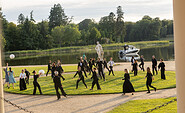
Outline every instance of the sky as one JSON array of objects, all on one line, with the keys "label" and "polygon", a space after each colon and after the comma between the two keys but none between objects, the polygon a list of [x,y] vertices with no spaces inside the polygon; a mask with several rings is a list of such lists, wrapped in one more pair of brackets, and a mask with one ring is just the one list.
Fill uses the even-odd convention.
[{"label": "sky", "polygon": [[11,22],[17,23],[17,19],[19,14],[22,13],[26,16],[29,16],[30,13],[33,9],[33,15],[36,22],[40,22],[40,21],[48,19],[49,14],[51,7],[55,4],[60,3],[64,10],[67,16],[72,17],[70,16],[74,16],[73,23],[78,23],[85,19],[93,19],[97,22],[99,21],[101,17],[109,15],[110,11],[116,13],[116,10],[117,6],[122,6],[124,13],[124,17],[125,21],[130,21],[135,22],[141,19],[144,15],[148,15],[154,18],[154,17],[158,17],[161,19],[173,19],[173,8],[172,6],[173,0],[1,0],[1,4],[3,13],[8,21]]}]

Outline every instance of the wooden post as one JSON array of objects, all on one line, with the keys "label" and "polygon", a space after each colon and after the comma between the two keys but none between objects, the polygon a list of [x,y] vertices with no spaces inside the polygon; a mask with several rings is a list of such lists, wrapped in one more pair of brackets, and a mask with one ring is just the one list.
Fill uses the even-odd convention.
[{"label": "wooden post", "polygon": [[173,4],[174,18],[174,34],[175,48],[175,52],[176,76],[177,96],[177,112],[180,113],[185,113],[185,65],[184,67],[185,61],[185,0],[173,0]]}]

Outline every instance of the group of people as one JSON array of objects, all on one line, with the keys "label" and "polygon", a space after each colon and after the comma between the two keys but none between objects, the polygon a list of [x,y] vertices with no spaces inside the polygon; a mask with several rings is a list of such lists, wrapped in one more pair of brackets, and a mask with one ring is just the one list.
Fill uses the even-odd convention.
[{"label": "group of people", "polygon": [[[165,62],[164,64],[163,59],[160,59],[160,62],[158,66],[157,65],[157,61],[154,55],[152,57],[152,71],[154,76],[156,72],[156,76],[158,73],[158,70],[160,70],[161,70],[161,79],[165,79],[164,80],[166,79],[165,74]],[[133,57],[131,58],[132,72],[134,72],[134,76],[136,76],[138,72],[138,62],[137,64],[138,61]],[[139,65],[140,69],[144,71],[145,71],[144,66],[144,57],[142,54],[140,58],[141,63]],[[158,69],[157,71],[157,67]]]},{"label": "group of people", "polygon": [[[100,58],[98,58],[96,62],[95,58],[91,58],[89,59],[91,60],[87,61],[86,55],[85,57],[80,57],[78,65],[78,70],[75,74],[73,78],[77,75],[79,75],[79,77],[76,82],[76,89],[78,89],[78,85],[81,80],[87,89],[88,88],[85,82],[84,74],[86,78],[87,76],[88,78],[87,73],[88,71],[89,75],[92,73],[92,78],[91,76],[92,81],[92,85],[90,90],[93,90],[95,84],[97,86],[97,90],[101,90],[101,88],[99,82],[99,78],[103,79],[105,82],[105,75],[104,71],[106,68],[110,76],[111,72],[113,76],[115,76],[114,74],[113,67],[115,63],[114,62],[112,57],[111,57],[109,62],[107,63],[106,59],[100,60]],[[48,74],[51,70],[51,76],[53,80],[58,100],[61,98],[58,90],[60,89],[63,96],[67,97],[67,95],[64,90],[61,83],[61,77],[64,81],[66,79],[61,75],[64,71],[61,65],[60,59],[56,62],[58,63],[54,62],[52,64],[51,59],[48,64],[48,72],[47,70],[46,76],[48,76]],[[149,87],[153,87],[156,92],[156,88],[151,85],[153,79],[153,75],[158,74],[157,69],[157,59],[156,61],[154,54],[152,57],[152,69],[153,73],[152,75],[151,71],[149,67],[147,67],[147,73],[145,77],[146,78],[147,78],[146,84],[148,91],[147,93],[151,93]],[[124,73],[125,71],[124,78],[121,80],[124,80],[123,87],[123,94],[127,93],[131,93],[135,92],[134,88],[130,80],[129,70],[125,68]],[[20,77],[20,79],[19,86],[21,91],[27,89],[26,84],[29,84],[29,80],[30,72],[25,69],[23,69],[19,77]],[[8,67],[8,62],[7,65],[4,69],[6,75],[5,78],[5,83],[3,84],[7,83],[8,89],[11,82],[12,83],[14,89],[14,83],[16,83],[16,82],[13,76],[14,72],[11,70],[11,66],[7,72]],[[33,94],[34,96],[36,93],[36,89],[38,88],[41,95],[42,95],[41,87],[40,86],[37,80],[42,74],[43,73],[37,73],[34,69],[33,74],[33,83],[34,87]],[[162,58],[161,60],[160,58],[160,64],[158,65],[158,69],[161,69],[161,79],[166,79],[165,76],[165,65]],[[136,76],[138,71],[138,67],[137,60],[135,60],[133,56],[131,60],[132,68],[133,73],[134,71],[134,76]],[[139,66],[141,70],[145,71],[144,66],[144,58],[142,54],[140,58],[141,64],[140,62]],[[95,71],[97,70],[98,72]]]}]

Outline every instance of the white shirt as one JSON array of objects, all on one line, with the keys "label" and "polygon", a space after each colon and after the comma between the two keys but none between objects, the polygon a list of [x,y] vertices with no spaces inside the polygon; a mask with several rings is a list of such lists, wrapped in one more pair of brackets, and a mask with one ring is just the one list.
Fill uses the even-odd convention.
[{"label": "white shirt", "polygon": [[109,66],[113,66],[114,65],[114,61],[110,61],[108,62]]},{"label": "white shirt", "polygon": [[19,77],[22,79],[26,77],[26,74],[25,73],[21,73]]}]

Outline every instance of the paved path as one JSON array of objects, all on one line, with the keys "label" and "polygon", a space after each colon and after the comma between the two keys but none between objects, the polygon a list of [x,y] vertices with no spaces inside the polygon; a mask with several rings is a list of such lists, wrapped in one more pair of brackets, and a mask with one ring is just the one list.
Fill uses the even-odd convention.
[{"label": "paved path", "polygon": [[[174,97],[176,96],[176,88],[171,89],[157,90],[157,92],[151,92],[151,94],[146,94],[146,92],[139,92],[135,93],[135,95],[128,94],[124,96],[120,94],[114,94],[94,95],[90,95],[74,96],[70,96],[67,98],[62,98],[62,99],[58,101],[56,100],[56,96],[52,96],[36,95],[37,96],[29,95],[22,95],[5,93],[5,98],[16,104],[36,113],[101,113],[106,112],[123,103],[130,101],[130,100],[147,99],[159,98]],[[5,104],[5,109],[6,113],[25,113],[24,111],[20,111],[20,110],[6,103]],[[118,63],[121,65],[113,67],[115,71],[121,71],[126,68],[131,69],[130,64],[131,63]],[[174,71],[175,69],[175,62],[173,61],[166,61],[166,70],[170,70]],[[151,66],[151,62],[145,62],[145,67]]]},{"label": "paved path", "polygon": [[[154,91],[149,94],[146,94],[146,92],[138,92],[133,95],[127,93],[124,97],[120,94],[115,94],[97,95],[93,95],[73,96],[68,96],[68,98],[62,98],[62,99],[58,101],[56,100],[56,96],[42,96],[38,95],[34,96],[30,95],[18,95],[5,93],[5,98],[7,98],[14,103],[15,103],[27,109],[36,113],[102,113],[106,112],[123,103],[127,102],[131,100],[146,99],[162,98],[171,97],[175,97],[176,95],[176,89],[174,88],[175,89],[170,89],[158,90],[155,93]],[[5,103],[5,107],[6,113],[24,113],[24,112],[12,106]]]}]

